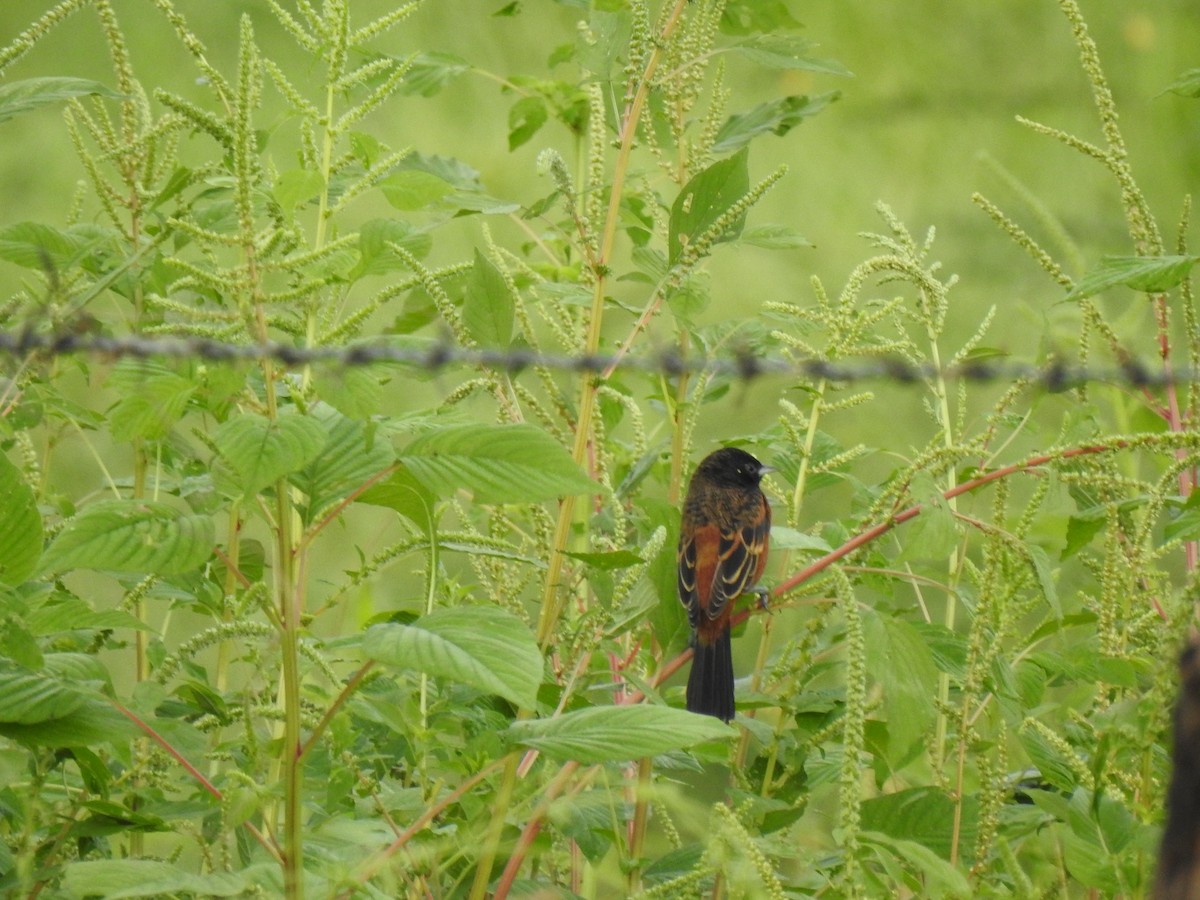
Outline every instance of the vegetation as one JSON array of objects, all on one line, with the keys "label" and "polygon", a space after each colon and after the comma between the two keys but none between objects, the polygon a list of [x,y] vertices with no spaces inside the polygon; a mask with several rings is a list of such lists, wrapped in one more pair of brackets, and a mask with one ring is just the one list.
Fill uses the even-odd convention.
[{"label": "vegetation", "polygon": [[[885,203],[848,273],[778,290],[728,276],[808,245],[796,224],[760,214],[792,175],[751,161],[835,102],[849,72],[817,51],[784,4],[759,0],[510,4],[488,12],[497,21],[537,14],[564,30],[526,54],[548,56],[546,77],[501,73],[438,47],[395,51],[407,29],[445,4],[267,0],[221,36],[237,53],[213,52],[173,0],[63,0],[39,13],[0,49],[0,130],[61,108],[61,138],[75,150],[80,188],[44,219],[7,207],[0,225],[7,344],[0,437],[0,887],[11,896],[639,896],[1142,896],[1151,889],[1163,813],[1178,649],[1193,617],[1199,551],[1200,351],[1187,201],[1161,220],[1135,175],[1099,52],[1075,0],[1058,1],[1092,98],[1098,141],[1028,119],[1028,141],[1056,142],[1104,173],[1126,249],[1088,266],[1056,211],[997,161],[989,169],[1011,202],[973,196],[997,254],[1040,266],[1046,334],[994,341],[1021,324],[1013,309],[958,303],[966,287],[939,265],[933,230],[917,234]],[[679,498],[709,436],[744,446],[777,469],[764,483],[775,508],[768,611],[747,603],[736,629],[739,716],[732,726],[681,709],[688,627],[674,587]],[[424,141],[414,109],[442,103],[468,77],[482,78],[507,108],[506,143],[464,160]],[[47,47],[86,19],[103,34],[110,75],[80,74]],[[479,171],[536,147],[537,182],[521,197],[494,190]],[[175,71],[144,70],[128,20],[150,16]],[[382,117],[413,123],[403,146],[383,136]],[[1184,97],[1200,93],[1194,69],[1168,87]],[[752,94],[802,79],[812,90]]]}]

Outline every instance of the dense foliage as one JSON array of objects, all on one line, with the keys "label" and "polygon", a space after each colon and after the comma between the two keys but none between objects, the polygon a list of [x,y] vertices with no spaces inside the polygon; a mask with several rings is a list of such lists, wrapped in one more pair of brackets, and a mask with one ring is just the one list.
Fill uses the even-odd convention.
[{"label": "dense foliage", "polygon": [[[938,265],[933,231],[916,235],[887,207],[845,281],[774,292],[715,277],[714,253],[758,257],[806,246],[798,222],[760,222],[755,207],[788,173],[756,170],[751,148],[783,138],[835,101],[845,68],[817,53],[783,3],[761,0],[508,4],[488,16],[572,7],[582,21],[554,39],[545,78],[493,73],[442,48],[395,49],[412,17],[445,14],[438,3],[382,4],[269,0],[224,36],[239,52],[226,72],[172,0],[62,0],[0,50],[0,72],[33,59],[46,75],[0,81],[0,123],[60,106],[83,181],[56,221],[27,221],[6,207],[0,229],[8,355],[0,388],[0,888],[13,896],[698,896],[1143,895],[1152,883],[1168,768],[1176,654],[1193,614],[1200,520],[1196,491],[1200,384],[1173,376],[1200,368],[1186,202],[1177,224],[1161,225],[1135,179],[1097,49],[1074,0],[1059,0],[1095,102],[1100,142],[1031,121],[1029,141],[1058,141],[1105,170],[1128,232],[1127,251],[1081,270],[1057,215],[1006,174],[1020,207],[973,198],[996,228],[996,254],[1023,250],[1043,269],[1053,337],[1003,353],[988,341],[1005,309],[969,310],[967,335],[948,327],[960,285]],[[777,469],[764,483],[775,510],[768,611],[746,602],[736,629],[739,716],[732,726],[681,709],[688,628],[674,585],[679,501],[694,461],[711,447],[698,433],[745,447]],[[507,144],[455,159],[420,140],[418,104],[437,104],[458,78],[492,77],[508,118]],[[84,79],[41,45],[88,16],[100,27],[113,77]],[[155,83],[122,20],[156,15],[170,56],[195,74],[189,92]],[[496,197],[475,167],[527,144],[541,147],[537,195]],[[821,90],[751,98],[733,82],[758,72],[801,74]],[[389,146],[371,126],[378,115],[413,116],[412,146]],[[771,398],[773,425],[744,426],[747,394]],[[441,236],[467,228],[471,252],[449,260]],[[291,38],[289,51],[267,53],[257,33],[269,26]],[[746,314],[720,315],[723,292],[748,293]],[[863,368],[907,382],[877,388]],[[1171,87],[1196,95],[1194,72]]]}]

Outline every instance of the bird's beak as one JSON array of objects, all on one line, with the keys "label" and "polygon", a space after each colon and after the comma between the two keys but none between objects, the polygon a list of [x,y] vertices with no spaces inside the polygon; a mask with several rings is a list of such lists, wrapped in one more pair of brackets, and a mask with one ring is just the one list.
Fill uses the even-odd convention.
[{"label": "bird's beak", "polygon": [[776,467],[768,465],[760,465],[759,476],[764,476],[769,473],[777,471]]}]

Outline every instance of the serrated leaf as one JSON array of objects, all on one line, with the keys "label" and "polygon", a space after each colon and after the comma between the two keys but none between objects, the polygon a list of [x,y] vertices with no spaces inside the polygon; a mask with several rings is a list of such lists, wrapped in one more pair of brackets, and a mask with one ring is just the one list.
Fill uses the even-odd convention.
[{"label": "serrated leaf", "polygon": [[759,135],[766,133],[782,136],[808,118],[814,116],[840,97],[840,92],[834,91],[814,96],[802,95],[788,96],[761,104],[748,111],[731,115],[722,126],[715,137],[712,149],[714,153],[727,153],[744,147]]},{"label": "serrated leaf", "polygon": [[391,446],[367,424],[344,416],[325,403],[317,403],[310,409],[310,416],[321,424],[326,434],[326,441],[320,453],[305,467],[289,477],[290,481],[309,496],[307,519],[359,488],[394,462],[395,457]]},{"label": "serrated leaf", "polygon": [[40,77],[13,82],[0,86],[0,123],[19,115],[52,104],[83,96],[101,96],[109,99],[124,100],[126,96],[96,81],[72,77]]},{"label": "serrated leaf", "polygon": [[535,708],[543,670],[543,660],[536,641],[523,621],[498,607],[465,607],[433,611],[408,625],[385,623],[370,627],[363,637],[363,651],[368,657],[392,666],[461,682],[502,697],[523,708]]},{"label": "serrated leaf", "polygon": [[463,306],[463,323],[471,337],[481,346],[489,348],[507,348],[512,340],[514,313],[513,298],[502,273],[488,258],[476,250],[472,269],[467,278]]},{"label": "serrated leaf", "polygon": [[736,730],[715,718],[668,707],[641,705],[590,707],[551,718],[513,722],[505,734],[514,743],[537,749],[553,758],[574,760],[584,764],[591,764],[629,760],[688,748],[707,741],[724,740],[736,735]]},{"label": "serrated leaf", "polygon": [[549,435],[532,425],[464,425],[444,427],[418,438],[400,454],[400,458],[426,487],[438,496],[447,497],[462,489],[471,490],[479,503],[510,503],[537,502],[596,491],[600,489],[574,462],[568,453]]},{"label": "serrated leaf", "polygon": [[294,414],[281,415],[274,421],[256,414],[242,414],[229,419],[218,427],[213,438],[218,452],[218,462],[215,468],[217,484],[238,496],[253,496],[279,480],[301,469],[317,457],[324,446],[328,436],[321,423],[304,415]]},{"label": "serrated leaf", "polygon": [[[749,191],[748,152],[744,147],[733,155],[717,161],[693,177],[680,192],[672,206],[669,222],[669,263],[673,265],[685,249],[695,243]],[[739,235],[746,217],[742,214],[735,221],[729,222],[722,235],[709,235],[714,241],[727,240]]]},{"label": "serrated leaf", "polygon": [[1191,270],[1200,260],[1199,255],[1167,255],[1155,257],[1133,257],[1107,256],[1102,259],[1100,267],[1086,274],[1066,296],[1065,300],[1078,300],[1093,296],[1109,288],[1120,285],[1145,293],[1156,293],[1166,291],[1177,286],[1189,276]]},{"label": "serrated leaf", "polygon": [[35,572],[42,552],[43,538],[42,519],[32,490],[26,482],[23,474],[4,454],[0,453],[0,584],[19,585]]},{"label": "serrated leaf", "polygon": [[165,575],[180,573],[198,568],[211,554],[215,539],[215,532],[211,517],[182,511],[162,502],[129,500],[106,500],[94,503],[84,508],[64,526],[47,549],[41,561],[40,571],[45,574],[81,569],[91,569]]}]

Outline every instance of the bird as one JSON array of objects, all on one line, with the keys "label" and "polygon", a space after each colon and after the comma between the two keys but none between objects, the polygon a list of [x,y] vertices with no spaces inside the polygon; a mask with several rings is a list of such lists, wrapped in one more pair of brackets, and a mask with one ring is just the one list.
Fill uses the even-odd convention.
[{"label": "bird", "polygon": [[759,485],[764,475],[774,470],[740,448],[726,447],[706,455],[693,474],[683,506],[677,557],[678,592],[692,628],[691,643],[694,653],[686,694],[687,710],[731,722],[735,714],[733,670],[730,631],[734,600],[754,589],[767,563],[771,517],[770,506]]}]

